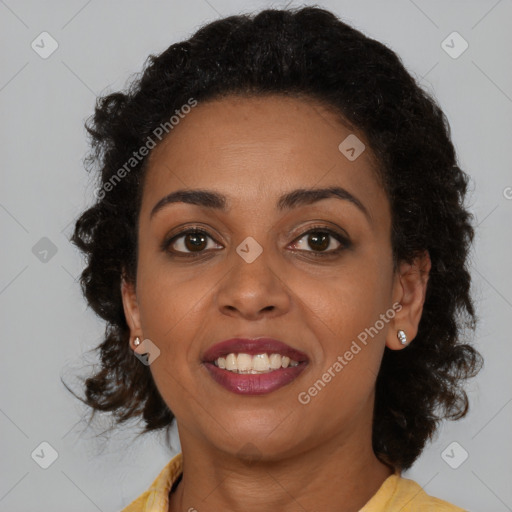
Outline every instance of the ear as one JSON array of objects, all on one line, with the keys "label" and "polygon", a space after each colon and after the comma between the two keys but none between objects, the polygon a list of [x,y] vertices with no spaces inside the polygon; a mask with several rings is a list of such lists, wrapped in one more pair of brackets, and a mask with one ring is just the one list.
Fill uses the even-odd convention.
[{"label": "ear", "polygon": [[[405,347],[416,337],[423,309],[431,266],[431,261],[427,250],[415,258],[412,263],[402,262],[396,272],[394,277],[393,288],[393,304],[400,303],[401,309],[397,309],[394,317],[390,322],[390,328],[387,334],[386,341],[386,346],[393,350],[399,350]],[[399,330],[405,331],[407,339],[407,344],[403,345],[398,338],[397,334]]]},{"label": "ear", "polygon": [[126,280],[124,274],[121,280],[121,290],[123,306],[125,317],[130,330],[130,346],[134,351],[136,347],[133,343],[133,339],[138,336],[142,340],[143,336],[140,321],[140,314],[135,289],[135,284],[130,281]]}]

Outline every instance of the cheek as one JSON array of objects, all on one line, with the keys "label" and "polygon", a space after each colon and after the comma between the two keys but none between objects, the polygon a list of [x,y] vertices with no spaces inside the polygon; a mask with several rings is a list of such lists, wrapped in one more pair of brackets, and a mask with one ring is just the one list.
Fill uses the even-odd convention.
[{"label": "cheek", "polygon": [[168,407],[182,419],[189,407],[187,403],[190,399],[189,390],[194,389],[194,363],[200,350],[197,333],[201,330],[205,315],[198,314],[204,303],[207,286],[200,285],[185,272],[181,273],[164,264],[160,264],[154,260],[146,263],[141,256],[140,272],[138,276],[138,295],[141,325],[145,337],[150,339],[160,350],[160,355],[149,367],[157,387]]},{"label": "cheek", "polygon": [[[385,345],[384,341],[387,327],[385,322],[383,329],[372,330],[382,314],[386,312],[386,299],[388,291],[382,291],[385,279],[380,278],[378,268],[363,264],[360,268],[352,267],[350,272],[340,272],[337,277],[325,280],[322,289],[306,294],[304,289],[303,298],[307,307],[302,320],[313,333],[318,342],[314,353],[315,361],[314,370],[305,382],[298,399],[300,404],[306,404],[312,417],[318,415],[324,418],[324,428],[329,429],[351,421],[360,414],[367,412],[373,392]],[[330,411],[327,418],[325,414],[326,409]],[[309,284],[303,280],[303,285]]]},{"label": "cheek", "polygon": [[321,389],[324,382],[329,389],[317,394],[323,397],[319,402],[330,399],[341,402],[349,408],[355,407],[371,394],[380,365],[385,345],[385,338],[392,315],[385,316],[390,309],[392,272],[391,257],[384,251],[378,251],[374,249],[347,260],[346,265],[327,279],[302,280],[302,299],[306,306],[305,318],[318,341],[317,350],[315,355],[318,367],[308,385],[314,385],[317,379],[322,380],[316,387]]},{"label": "cheek", "polygon": [[137,286],[137,293],[142,326],[145,335],[154,337],[162,342],[166,341],[173,332],[182,328],[187,324],[188,317],[193,316],[195,309],[200,308],[205,296],[212,285],[208,283],[208,275],[191,270],[183,265],[174,265],[161,253],[156,254],[142,250],[139,254],[139,260]]},{"label": "cheek", "polygon": [[355,337],[366,328],[372,326],[391,305],[389,301],[392,293],[391,264],[386,262],[387,258],[379,258],[369,255],[368,259],[354,256],[349,262],[328,275],[309,277],[301,276],[297,281],[297,294],[312,315],[322,320],[326,328],[330,330],[333,336],[345,341]]}]

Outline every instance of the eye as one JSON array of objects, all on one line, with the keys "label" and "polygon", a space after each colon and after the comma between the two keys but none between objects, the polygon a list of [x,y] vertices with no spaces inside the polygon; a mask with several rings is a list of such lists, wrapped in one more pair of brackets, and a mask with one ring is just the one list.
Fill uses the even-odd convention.
[{"label": "eye", "polygon": [[[343,250],[350,247],[351,243],[348,237],[325,227],[322,226],[318,227],[314,227],[300,236],[291,246],[300,251],[309,252],[316,257],[324,257],[336,255]],[[161,246],[162,251],[177,256],[191,257],[200,256],[212,249],[222,249],[223,247],[216,242],[207,231],[197,228],[193,228],[182,232],[164,240]],[[306,249],[307,246],[311,247],[313,250]],[[211,241],[213,245],[209,243]]]},{"label": "eye", "polygon": [[[318,227],[311,229],[302,235],[293,245],[300,250],[305,250],[306,252],[310,252],[315,256],[325,256],[337,254],[350,246],[350,242],[347,237],[341,234],[324,227]],[[310,246],[313,250],[311,251],[303,248]]]},{"label": "eye", "polygon": [[208,232],[201,229],[194,229],[184,231],[170,238],[165,240],[162,246],[162,250],[174,253],[181,253],[181,255],[200,255],[208,249],[212,249],[208,242],[209,240],[218,246]]}]

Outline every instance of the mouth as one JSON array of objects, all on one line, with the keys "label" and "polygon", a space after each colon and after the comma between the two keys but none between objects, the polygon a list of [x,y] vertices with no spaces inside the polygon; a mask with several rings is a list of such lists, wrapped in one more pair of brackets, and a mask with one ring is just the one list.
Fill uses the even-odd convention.
[{"label": "mouth", "polygon": [[245,353],[231,353],[224,357],[219,357],[212,363],[221,369],[240,374],[255,374],[268,373],[283,368],[298,366],[299,362],[287,356],[276,353],[266,354],[268,353],[260,353],[253,355]]},{"label": "mouth", "polygon": [[234,338],[212,346],[203,354],[203,364],[215,381],[230,391],[239,394],[259,395],[271,392],[293,381],[307,366],[309,359],[306,354],[278,340],[267,338],[248,339]]}]

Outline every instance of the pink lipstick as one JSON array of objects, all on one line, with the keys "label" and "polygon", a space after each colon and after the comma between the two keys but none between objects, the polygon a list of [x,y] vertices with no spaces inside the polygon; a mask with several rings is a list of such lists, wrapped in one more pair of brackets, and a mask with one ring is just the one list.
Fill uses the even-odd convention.
[{"label": "pink lipstick", "polygon": [[[258,395],[269,393],[282,387],[296,379],[306,367],[309,359],[304,353],[278,340],[270,338],[260,338],[254,339],[235,338],[213,345],[203,355],[203,364],[213,379],[227,390],[237,394]],[[263,357],[266,362],[270,356],[275,366],[259,372],[253,369],[248,370],[244,373],[240,373],[236,363],[238,354],[246,354],[242,357],[252,369],[250,356],[261,354],[267,354]],[[226,357],[228,361],[227,366],[231,366],[230,370],[226,368]],[[280,366],[282,360],[283,367]],[[276,363],[279,367],[275,368]]]}]

